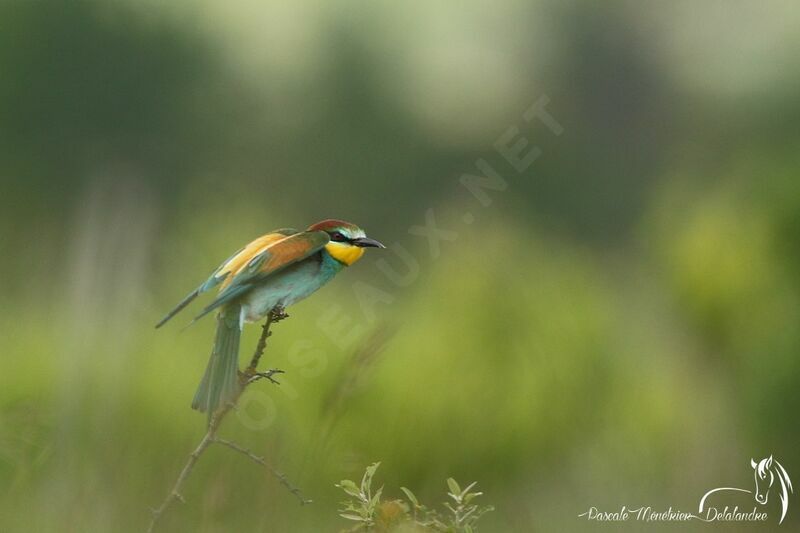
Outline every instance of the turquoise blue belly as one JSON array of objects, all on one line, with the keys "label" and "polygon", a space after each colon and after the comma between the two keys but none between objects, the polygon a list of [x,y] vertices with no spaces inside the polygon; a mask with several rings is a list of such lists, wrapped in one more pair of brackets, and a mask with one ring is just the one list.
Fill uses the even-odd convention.
[{"label": "turquoise blue belly", "polygon": [[329,281],[344,266],[324,252],[322,262],[315,258],[310,258],[290,267],[271,277],[242,297],[243,318],[247,321],[258,321],[264,318],[270,310],[277,306],[287,307],[309,296]]}]

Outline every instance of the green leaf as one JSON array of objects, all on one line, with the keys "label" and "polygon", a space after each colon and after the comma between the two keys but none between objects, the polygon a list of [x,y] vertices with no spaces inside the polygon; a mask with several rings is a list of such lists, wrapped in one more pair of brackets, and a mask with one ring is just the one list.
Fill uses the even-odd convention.
[{"label": "green leaf", "polygon": [[482,492],[475,492],[473,493],[469,493],[464,497],[464,501],[465,503],[469,503],[474,498],[483,494]]},{"label": "green leaf", "polygon": [[477,506],[472,506],[468,508],[461,514],[461,520],[466,520],[469,516],[477,511]]},{"label": "green leaf", "polygon": [[361,498],[361,493],[357,485],[353,481],[349,480],[341,480],[336,486],[341,489],[348,494],[354,497]]},{"label": "green leaf", "polygon": [[357,515],[344,513],[340,513],[340,516],[346,519],[356,521],[364,521],[364,520],[361,516]]},{"label": "green leaf", "polygon": [[380,465],[380,462],[377,462],[367,467],[361,483],[361,489],[364,494],[368,493],[371,485],[372,479],[376,471]]},{"label": "green leaf", "polygon": [[461,494],[461,490],[457,482],[452,478],[448,478],[447,480],[447,484],[451,493],[455,495],[459,495]]},{"label": "green leaf", "polygon": [[366,468],[366,477],[367,475],[370,479],[372,478],[379,467],[381,463],[380,462],[376,462]]},{"label": "green leaf", "polygon": [[489,506],[482,508],[475,514],[473,518],[473,522],[476,521],[487,512],[491,512],[495,510],[496,509],[492,506]]},{"label": "green leaf", "polygon": [[400,487],[402,492],[403,491],[407,498],[412,504],[415,508],[419,508],[419,504],[417,499],[413,493],[410,490],[405,487]]},{"label": "green leaf", "polygon": [[462,493],[462,496],[466,495],[477,483],[478,482],[474,482],[470,484],[470,485],[463,489]]},{"label": "green leaf", "polygon": [[373,508],[379,504],[380,502],[381,495],[383,490],[383,486],[376,491],[370,502],[370,507]]}]

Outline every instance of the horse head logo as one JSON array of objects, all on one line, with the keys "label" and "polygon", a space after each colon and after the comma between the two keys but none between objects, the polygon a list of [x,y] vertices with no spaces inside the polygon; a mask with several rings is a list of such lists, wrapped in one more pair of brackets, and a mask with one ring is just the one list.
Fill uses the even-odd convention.
[{"label": "horse head logo", "polygon": [[774,460],[771,455],[768,459],[763,459],[758,463],[751,458],[751,466],[754,470],[754,476],[756,485],[755,496],[756,501],[761,504],[766,504],[768,500],[769,491],[773,484],[775,477],[771,469]]},{"label": "horse head logo", "polygon": [[769,456],[757,462],[752,457],[750,464],[754,471],[755,491],[732,487],[721,487],[710,490],[701,498],[698,511],[702,514],[706,506],[706,501],[712,494],[723,491],[750,493],[754,494],[756,502],[761,505],[767,504],[770,492],[777,479],[781,509],[780,524],[784,519],[788,509],[788,495],[793,492],[792,483],[786,471],[778,461]]},{"label": "horse head logo", "polygon": [[788,507],[788,494],[793,491],[791,481],[786,471],[778,461],[771,456],[757,462],[751,458],[751,466],[754,471],[754,477],[756,486],[754,492],[755,498],[758,503],[763,505],[767,503],[770,490],[777,479],[780,484],[780,491],[779,495],[782,510],[780,522],[782,522],[786,514]]}]

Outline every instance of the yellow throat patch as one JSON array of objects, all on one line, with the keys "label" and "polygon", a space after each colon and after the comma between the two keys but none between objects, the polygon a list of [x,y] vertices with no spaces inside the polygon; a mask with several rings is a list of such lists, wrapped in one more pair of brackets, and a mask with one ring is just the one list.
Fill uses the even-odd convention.
[{"label": "yellow throat patch", "polygon": [[352,265],[356,261],[361,258],[364,253],[364,248],[352,245],[348,243],[341,243],[332,241],[325,245],[326,251],[333,257],[340,262],[348,266]]}]

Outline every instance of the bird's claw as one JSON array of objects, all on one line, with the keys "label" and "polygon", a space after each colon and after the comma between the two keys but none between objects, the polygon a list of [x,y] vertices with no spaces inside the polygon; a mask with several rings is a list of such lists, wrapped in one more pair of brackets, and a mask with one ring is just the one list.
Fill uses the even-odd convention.
[{"label": "bird's claw", "polygon": [[252,383],[261,379],[267,379],[272,383],[277,385],[281,384],[277,380],[272,377],[276,374],[281,374],[286,373],[282,370],[278,369],[270,369],[264,372],[257,372],[249,379],[249,383]]},{"label": "bird's claw", "polygon": [[281,306],[275,306],[270,312],[271,323],[276,323],[282,321],[290,316],[285,312],[285,308]]}]

